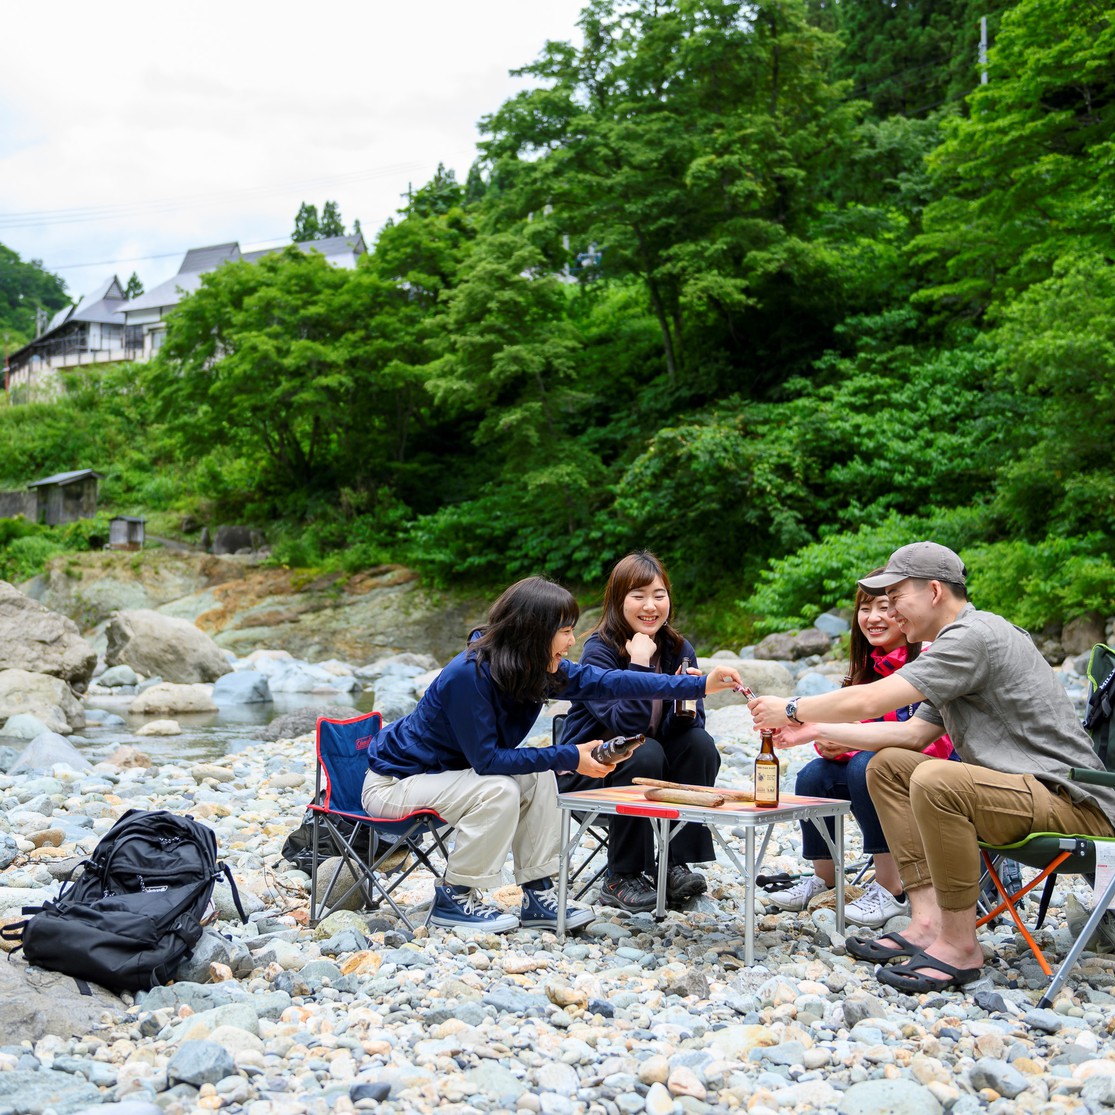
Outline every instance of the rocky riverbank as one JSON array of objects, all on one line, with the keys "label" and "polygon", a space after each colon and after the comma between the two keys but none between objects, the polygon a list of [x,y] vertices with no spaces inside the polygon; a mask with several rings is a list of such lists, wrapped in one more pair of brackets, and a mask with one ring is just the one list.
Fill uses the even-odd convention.
[{"label": "rocky riverbank", "polygon": [[[659,922],[599,908],[597,922],[562,944],[543,931],[481,938],[406,927],[384,913],[338,912],[313,930],[307,924],[309,878],[279,856],[285,836],[299,823],[313,786],[313,736],[285,734],[208,763],[151,760],[133,747],[90,763],[18,765],[16,747],[0,757],[0,921],[14,921],[23,905],[40,901],[127,807],[190,813],[213,827],[249,908],[248,925],[236,920],[227,887],[215,892],[219,916],[174,984],[138,996],[80,995],[72,981],[29,969],[18,952],[0,966],[0,1112],[119,1110],[132,1112],[333,1112],[379,1108],[392,1112],[541,1112],[551,1115],[820,1112],[830,1115],[1095,1111],[1115,1103],[1115,957],[1087,954],[1051,1010],[1034,1009],[1046,980],[1009,923],[985,930],[986,975],[964,993],[904,996],[877,983],[871,967],[848,957],[831,909],[820,906],[803,915],[779,914],[760,893],[756,966],[743,965],[742,882],[728,861],[708,866],[709,893]],[[303,663],[281,653],[258,652],[212,683],[177,687],[214,698],[223,688],[249,694],[257,684],[300,686],[311,701],[370,685],[393,716],[411,705],[437,665],[410,655],[362,665]],[[757,688],[790,693],[837,685],[844,665],[814,653],[777,661],[753,659],[747,647],[739,654],[724,652]],[[741,699],[727,693],[710,700],[709,726],[722,753],[724,785],[747,783],[758,741]],[[1082,881],[1063,884],[1039,941],[1054,958],[1068,948],[1065,895],[1087,901]],[[131,702],[159,689],[124,666],[93,679],[85,704],[111,691]],[[800,871],[797,830],[779,827],[762,871]],[[402,889],[405,901],[417,908],[430,897],[431,881],[419,871]],[[1085,681],[1069,662],[1061,671],[1070,693],[1082,698]],[[784,786],[811,751],[784,752]],[[520,892],[508,880],[494,897],[514,909]],[[548,740],[548,714],[537,725],[534,743]],[[83,751],[78,733],[55,743]],[[859,854],[853,824],[848,859]]]}]

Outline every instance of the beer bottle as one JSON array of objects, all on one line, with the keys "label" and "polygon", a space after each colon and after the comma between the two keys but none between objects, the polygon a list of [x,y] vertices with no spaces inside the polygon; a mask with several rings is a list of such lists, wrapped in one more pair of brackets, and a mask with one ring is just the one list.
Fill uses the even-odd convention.
[{"label": "beer bottle", "polygon": [[646,737],[642,734],[630,736],[618,736],[597,745],[591,752],[592,758],[598,762],[607,765],[613,765],[626,757],[645,741]]},{"label": "beer bottle", "polygon": [[[680,720],[690,721],[695,719],[697,702],[695,698],[679,698],[674,701],[674,717]],[[683,657],[680,669],[681,676],[687,676],[690,663],[689,657]]]},{"label": "beer bottle", "polygon": [[761,747],[755,761],[754,772],[754,798],[756,807],[777,807],[779,803],[779,788],[780,762],[774,751],[773,742],[773,732],[770,728],[760,730]]}]

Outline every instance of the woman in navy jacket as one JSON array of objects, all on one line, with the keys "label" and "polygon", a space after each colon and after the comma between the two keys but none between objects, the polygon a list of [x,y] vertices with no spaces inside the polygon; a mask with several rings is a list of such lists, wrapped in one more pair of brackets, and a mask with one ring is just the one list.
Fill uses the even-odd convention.
[{"label": "woman in navy jacket", "polygon": [[[560,777],[562,792],[601,786],[630,785],[636,775],[705,786],[714,785],[721,763],[715,743],[705,728],[703,702],[696,702],[695,717],[679,718],[672,701],[634,696],[622,701],[603,702],[589,701],[572,707],[563,727],[562,744],[577,744],[591,738],[644,733],[648,740],[625,762],[602,777],[591,772],[573,771]],[[585,643],[580,664],[645,676],[676,675],[684,658],[696,668],[696,656],[692,645],[670,626],[671,600],[668,572],[652,553],[641,551],[627,555],[613,568],[605,590],[603,618]],[[655,873],[655,840],[648,820],[618,817],[609,818],[608,876],[600,890],[600,902],[632,912],[651,910],[656,905],[656,889],[647,876]],[[705,825],[686,824],[670,842],[666,897],[677,902],[706,891],[705,877],[689,868],[690,863],[714,860],[713,841]]]},{"label": "woman in navy jacket", "polygon": [[[575,702],[696,698],[740,683],[736,671],[720,666],[706,678],[604,670],[567,661],[580,611],[573,596],[563,588],[543,578],[531,576],[509,587],[490,609],[487,625],[474,633],[467,648],[442,670],[412,713],[385,727],[369,745],[369,767],[361,797],[368,814],[397,818],[420,808],[433,808],[455,828],[444,880],[436,886],[431,924],[502,932],[516,927],[555,928],[558,904],[552,877],[558,866],[559,818],[555,772],[570,770],[601,780],[613,769],[594,761],[590,753],[600,737],[548,747],[521,747],[548,696]],[[508,851],[514,855],[516,881],[524,888],[519,917],[486,904],[479,891],[499,883]],[[591,910],[570,909],[566,923],[571,929],[592,920]]]}]

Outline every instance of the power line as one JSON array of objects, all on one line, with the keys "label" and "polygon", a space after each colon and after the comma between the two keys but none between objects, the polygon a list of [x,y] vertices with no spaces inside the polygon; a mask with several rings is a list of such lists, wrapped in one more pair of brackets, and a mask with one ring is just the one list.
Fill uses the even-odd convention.
[{"label": "power line", "polygon": [[298,191],[322,190],[412,172],[425,166],[425,162],[408,162],[326,178],[306,179],[273,185],[252,187],[246,189],[218,191],[143,202],[125,202],[94,206],[15,212],[0,215],[0,230],[91,222],[172,212],[214,204],[226,203],[234,199],[244,200]]}]

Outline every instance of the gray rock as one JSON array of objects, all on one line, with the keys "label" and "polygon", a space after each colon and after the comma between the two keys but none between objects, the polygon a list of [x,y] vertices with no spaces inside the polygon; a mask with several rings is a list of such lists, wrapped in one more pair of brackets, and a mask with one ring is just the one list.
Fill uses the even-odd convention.
[{"label": "gray rock", "polygon": [[1026,1012],[1022,1020],[1024,1024],[1038,1030],[1051,1034],[1060,1031],[1065,1023],[1064,1017],[1052,1009],[1034,1009]]},{"label": "gray rock", "polygon": [[418,703],[414,685],[411,679],[383,676],[374,683],[374,698],[375,708],[381,712],[385,723],[399,719],[415,709]]},{"label": "gray rock", "polygon": [[969,1070],[969,1079],[973,1088],[977,1091],[988,1087],[1011,1100],[1029,1087],[1028,1079],[1016,1068],[1005,1061],[993,1058],[982,1058]]},{"label": "gray rock", "polygon": [[794,687],[795,694],[802,697],[823,694],[840,688],[840,681],[831,675],[823,674],[811,669],[798,677],[795,682]]},{"label": "gray rock", "polygon": [[379,1102],[386,1100],[390,1096],[391,1084],[380,1081],[356,1081],[349,1087],[349,1098],[354,1104],[362,1100],[368,1100]]},{"label": "gray rock", "polygon": [[[122,1016],[125,1009],[123,1002],[108,991],[95,985],[90,985],[91,995],[83,995],[72,977],[28,966],[21,955],[0,960],[0,1016],[4,1021],[4,1033],[17,1036],[22,1040],[36,1041],[49,1033],[59,1037],[83,1036],[101,1025],[106,1014],[115,1020]],[[10,1074],[0,1072],[0,1081]]]},{"label": "gray rock", "polygon": [[491,1098],[498,1107],[515,1108],[519,1097],[529,1090],[526,1083],[505,1067],[491,1061],[486,1061],[464,1074],[467,1081],[477,1091]]},{"label": "gray rock", "polygon": [[32,740],[50,730],[40,719],[29,713],[21,713],[10,717],[4,725],[3,732],[5,736],[28,740]]},{"label": "gray rock", "polygon": [[826,612],[818,616],[815,621],[815,627],[834,639],[850,632],[850,625],[843,617],[831,612]]},{"label": "gray rock", "polygon": [[56,1115],[70,1115],[94,1106],[99,1112],[100,1090],[96,1085],[64,1072],[57,1072],[50,1069],[41,1069],[37,1071],[14,1071],[0,1073],[0,1110],[8,1115],[18,1115],[50,1111]]},{"label": "gray rock", "polygon": [[159,675],[165,681],[181,684],[210,683],[232,670],[227,658],[213,641],[189,621],[164,615],[148,609],[114,613],[105,630],[107,645],[105,660],[109,666],[126,664],[145,676]]},{"label": "gray rock", "polygon": [[795,637],[793,643],[794,647],[792,657],[796,659],[825,654],[831,648],[832,640],[828,634],[816,627],[811,627],[802,630]]},{"label": "gray rock", "polygon": [[33,740],[19,755],[8,771],[9,774],[35,770],[40,771],[49,771],[55,763],[62,763],[77,771],[92,771],[92,766],[71,743],[62,736],[52,732],[45,732]]},{"label": "gray rock", "polygon": [[265,537],[261,531],[247,526],[234,524],[223,524],[217,526],[212,545],[212,553],[216,555],[247,553],[262,549],[266,544]]},{"label": "gray rock", "polygon": [[181,961],[175,975],[175,979],[205,984],[211,977],[209,968],[212,963],[224,964],[235,970],[238,958],[247,954],[247,947],[240,942],[231,941],[209,928],[205,928],[200,939],[189,956]]},{"label": "gray rock", "polygon": [[64,735],[85,727],[84,709],[66,681],[53,676],[17,668],[0,670],[0,719],[6,720],[21,713],[29,713],[38,717],[51,730]]},{"label": "gray rock", "polygon": [[1081,1089],[1081,1097],[1087,1104],[1101,1104],[1107,1106],[1115,1106],[1115,1076],[1103,1073],[1096,1073],[1085,1080]]},{"label": "gray rock", "polygon": [[943,1109],[940,1103],[926,1087],[909,1080],[868,1080],[851,1085],[842,1097],[837,1108],[839,1115],[941,1115]]},{"label": "gray rock", "polygon": [[219,1043],[202,1040],[191,1040],[182,1043],[167,1064],[167,1081],[182,1082],[198,1087],[206,1083],[214,1083],[236,1072],[233,1056]]},{"label": "gray rock", "polygon": [[109,688],[136,686],[141,680],[132,667],[126,664],[121,664],[107,669],[96,678],[97,684]]},{"label": "gray rock", "polygon": [[80,694],[87,687],[96,664],[96,652],[82,636],[74,621],[50,610],[4,581],[0,581],[0,670],[15,668],[59,678]]},{"label": "gray rock", "polygon": [[1103,618],[1097,613],[1088,613],[1064,623],[1060,640],[1066,655],[1075,655],[1087,653],[1095,644],[1104,642],[1105,636],[1105,624]]},{"label": "gray rock", "polygon": [[269,683],[266,676],[256,671],[248,670],[229,672],[216,680],[212,693],[212,700],[218,705],[265,703],[273,700]]},{"label": "gray rock", "polygon": [[259,731],[259,738],[265,741],[294,738],[314,732],[318,718],[322,716],[341,719],[353,717],[357,713],[351,705],[310,705],[276,717],[264,728]]},{"label": "gray rock", "polygon": [[787,633],[773,633],[764,638],[754,647],[754,654],[756,659],[784,661],[793,659],[795,646],[794,636]]},{"label": "gray rock", "polygon": [[866,1019],[886,1019],[890,1013],[886,1004],[874,995],[860,995],[845,1000],[843,1007],[844,1018],[846,1026],[850,1029]]},{"label": "gray rock", "polygon": [[17,842],[14,837],[7,833],[0,833],[0,870],[4,870],[11,865],[20,853]]}]

